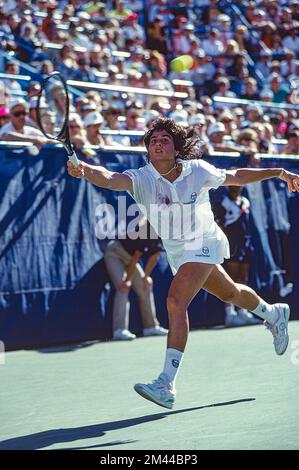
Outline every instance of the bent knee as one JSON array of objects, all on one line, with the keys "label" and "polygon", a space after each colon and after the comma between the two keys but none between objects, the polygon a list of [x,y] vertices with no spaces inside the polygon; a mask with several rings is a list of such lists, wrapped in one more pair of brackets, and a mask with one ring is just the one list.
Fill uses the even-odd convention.
[{"label": "bent knee", "polygon": [[236,288],[225,291],[220,297],[222,301],[229,303],[234,303],[235,300],[239,297],[240,293],[239,289],[236,286]]},{"label": "bent knee", "polygon": [[186,302],[177,296],[175,295],[171,295],[170,293],[167,298],[167,308],[169,313],[181,313],[185,314],[187,310],[188,306]]}]

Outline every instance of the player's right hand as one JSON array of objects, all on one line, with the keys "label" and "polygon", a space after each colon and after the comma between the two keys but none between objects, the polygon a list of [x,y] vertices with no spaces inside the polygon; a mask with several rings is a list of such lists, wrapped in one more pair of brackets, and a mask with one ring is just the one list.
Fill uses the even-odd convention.
[{"label": "player's right hand", "polygon": [[73,165],[71,161],[69,159],[67,162],[67,168],[69,175],[77,178],[81,178],[84,177],[84,164],[81,162],[80,161],[78,166]]}]

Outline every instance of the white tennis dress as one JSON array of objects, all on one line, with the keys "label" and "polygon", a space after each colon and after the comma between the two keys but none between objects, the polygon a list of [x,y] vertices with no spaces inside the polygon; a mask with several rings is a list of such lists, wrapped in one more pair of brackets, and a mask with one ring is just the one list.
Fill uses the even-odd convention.
[{"label": "white tennis dress", "polygon": [[187,160],[177,159],[177,162],[182,164],[182,171],[180,175],[174,182],[170,182],[159,173],[151,163],[137,169],[131,169],[124,172],[131,178],[133,189],[131,194],[141,210],[162,240],[173,273],[174,275],[182,264],[189,262],[196,262],[214,264],[219,264],[230,257],[229,243],[225,235],[215,222],[209,199],[209,190],[218,188],[225,180],[226,174],[225,170],[215,168],[214,166],[200,159],[194,160]]}]

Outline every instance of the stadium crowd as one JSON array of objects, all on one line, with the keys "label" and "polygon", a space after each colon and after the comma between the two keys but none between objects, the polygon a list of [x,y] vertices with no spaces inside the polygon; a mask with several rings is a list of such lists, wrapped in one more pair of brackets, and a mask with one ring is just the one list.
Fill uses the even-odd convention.
[{"label": "stadium crowd", "polygon": [[[103,91],[91,90],[73,98],[70,120],[70,133],[75,146],[83,149],[90,145],[141,145],[140,135],[110,135],[101,131],[118,130],[145,131],[159,115],[170,117],[184,126],[194,126],[202,139],[204,153],[210,153],[214,151],[277,154],[299,154],[299,125],[297,88],[299,79],[299,3],[293,0],[266,0],[229,2],[222,0],[187,0],[180,2],[168,0],[85,2],[77,0],[6,0],[0,2],[0,30],[1,50],[0,71],[13,77],[0,79],[0,139],[14,140],[20,122],[26,126],[28,136],[31,128],[37,128],[35,112],[37,104],[36,97],[40,86],[38,81],[32,81],[22,89],[18,76],[24,63],[29,64],[42,76],[58,69],[68,78],[96,83],[144,88],[169,92],[168,97],[116,91]],[[182,54],[192,55],[193,69],[182,72],[171,71],[170,60]],[[221,101],[223,97],[229,99],[240,98],[251,102],[228,103]],[[47,143],[35,131],[37,147]],[[174,92],[186,92],[186,99],[177,98]],[[46,111],[51,122],[51,110]],[[86,152],[91,158],[96,152]]]}]

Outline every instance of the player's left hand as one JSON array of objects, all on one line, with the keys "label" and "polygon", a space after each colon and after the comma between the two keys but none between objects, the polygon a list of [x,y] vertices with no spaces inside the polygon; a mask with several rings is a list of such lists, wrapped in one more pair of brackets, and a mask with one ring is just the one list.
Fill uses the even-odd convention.
[{"label": "player's left hand", "polygon": [[289,192],[299,192],[299,175],[295,174],[284,169],[281,175],[280,174],[280,179],[281,179],[287,182]]}]

